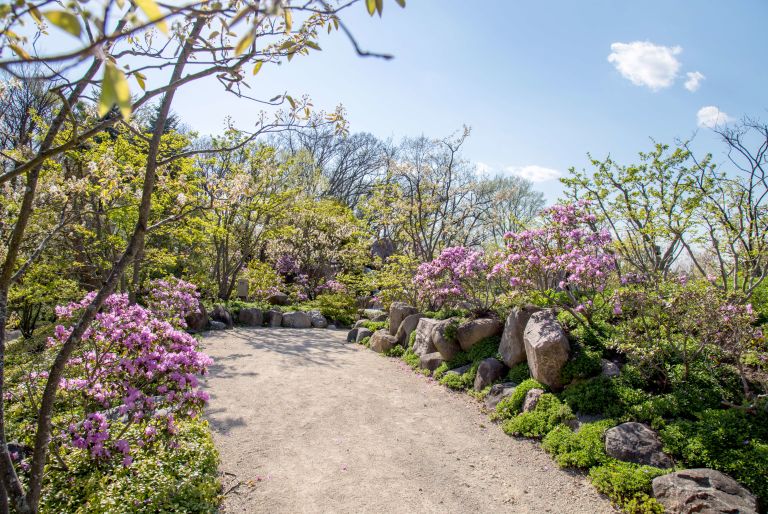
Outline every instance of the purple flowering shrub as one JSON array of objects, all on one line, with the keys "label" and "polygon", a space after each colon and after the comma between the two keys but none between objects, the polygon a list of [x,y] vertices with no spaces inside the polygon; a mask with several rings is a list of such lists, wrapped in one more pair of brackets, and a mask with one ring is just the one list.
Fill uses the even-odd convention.
[{"label": "purple flowering shrub", "polygon": [[[176,427],[176,418],[195,417],[207,400],[207,394],[200,389],[198,377],[206,372],[212,361],[206,354],[197,351],[198,341],[182,330],[184,314],[197,306],[197,293],[187,282],[173,281],[158,281],[149,296],[148,307],[130,303],[126,294],[111,294],[82,338],[82,342],[68,360],[64,377],[61,381],[54,422],[54,446],[66,446],[84,451],[92,459],[98,461],[117,460],[125,466],[131,466],[133,451],[162,441],[172,445]],[[55,308],[59,323],[48,340],[47,351],[53,357],[72,331],[68,326],[91,301],[96,293],[89,293],[82,301]],[[19,386],[18,396],[29,399],[39,397],[47,377],[47,372],[30,373],[27,381]]]},{"label": "purple flowering shrub", "polygon": [[432,261],[420,264],[413,280],[417,290],[418,298],[432,307],[439,308],[455,305],[460,302],[468,302],[476,311],[486,311],[494,305],[497,296],[495,292],[495,280],[491,273],[493,266],[488,257],[481,251],[459,246],[444,249],[439,256]]},{"label": "purple flowering shrub", "polygon": [[594,307],[594,297],[605,290],[616,269],[615,259],[610,250],[612,239],[607,230],[597,231],[591,227],[597,219],[590,213],[586,201],[572,204],[558,205],[543,210],[541,227],[519,232],[510,232],[505,235],[506,246],[502,252],[501,261],[493,268],[493,275],[505,278],[512,287],[522,291],[542,294],[548,302],[567,308],[577,319],[589,321]]}]

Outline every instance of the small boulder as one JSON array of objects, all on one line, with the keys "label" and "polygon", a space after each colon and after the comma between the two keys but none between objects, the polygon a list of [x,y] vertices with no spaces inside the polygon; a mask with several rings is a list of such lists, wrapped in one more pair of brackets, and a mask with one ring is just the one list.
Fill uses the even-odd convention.
[{"label": "small boulder", "polygon": [[471,369],[472,365],[471,363],[446,371],[445,375],[446,374],[453,374],[462,375]]},{"label": "small boulder", "polygon": [[387,352],[397,345],[397,340],[394,336],[389,334],[386,329],[376,331],[371,337],[370,342],[370,348],[379,353],[383,353]]},{"label": "small boulder", "polygon": [[414,353],[420,357],[430,353],[437,352],[437,349],[434,344],[432,338],[432,333],[438,321],[430,318],[420,318],[416,327],[416,335],[412,349]]},{"label": "small boulder", "polygon": [[653,495],[663,506],[666,512],[673,514],[706,513],[725,513],[758,514],[758,507],[756,497],[732,478],[718,471],[705,468],[698,468],[679,471],[657,477],[652,482]]},{"label": "small boulder", "polygon": [[347,342],[356,342],[357,335],[358,331],[358,328],[352,328],[348,333],[346,339]]},{"label": "small boulder", "polygon": [[272,294],[267,298],[267,302],[271,305],[276,305],[283,306],[289,304],[289,296],[286,294],[281,292],[277,292]]},{"label": "small boulder", "polygon": [[411,333],[415,330],[419,322],[423,315],[417,312],[416,314],[412,314],[403,319],[395,335],[400,345],[406,347],[408,344]]},{"label": "small boulder", "polygon": [[[185,317],[188,331],[194,333],[202,332],[207,328],[209,321],[209,317],[203,304],[198,301],[198,307],[196,311],[192,312]],[[8,342],[13,339],[7,339]]]},{"label": "small boulder", "polygon": [[359,344],[363,339],[367,337],[371,337],[373,335],[373,331],[370,330],[366,328],[358,328],[357,331],[355,342]]},{"label": "small boulder", "polygon": [[282,314],[282,326],[288,328],[296,328],[300,329],[309,328],[312,326],[310,315],[308,313],[300,311],[290,311]]},{"label": "small boulder", "polygon": [[526,361],[526,356],[524,340],[524,330],[532,314],[541,310],[540,308],[531,305],[523,307],[515,307],[508,316],[505,323],[499,349],[502,359],[507,366],[511,368],[518,364]]},{"label": "small boulder", "polygon": [[539,388],[534,388],[527,391],[523,404],[522,408],[522,412],[529,412],[533,411],[536,407],[540,398],[544,394],[544,390]]},{"label": "small boulder", "polygon": [[607,430],[605,434],[605,448],[608,455],[618,460],[663,468],[671,468],[674,463],[672,459],[662,451],[662,443],[655,431],[645,425],[637,422],[627,422]]},{"label": "small boulder", "polygon": [[467,351],[484,338],[499,334],[501,334],[503,327],[502,323],[498,320],[490,318],[484,318],[467,321],[459,325],[457,329],[457,340],[462,350]]},{"label": "small boulder", "polygon": [[215,305],[210,315],[211,319],[225,324],[226,328],[231,329],[234,325],[232,316],[228,310],[224,306],[220,305]]},{"label": "small boulder", "polygon": [[610,378],[614,378],[620,376],[620,368],[618,364],[612,361],[605,359],[601,359],[601,375]]},{"label": "small boulder", "polygon": [[238,320],[240,323],[250,327],[259,327],[263,325],[263,314],[261,309],[255,308],[245,308],[241,309],[238,315]]},{"label": "small boulder", "polygon": [[532,377],[541,383],[557,390],[561,387],[561,369],[569,359],[570,346],[567,338],[562,328],[556,319],[552,311],[545,310],[532,313],[524,331],[524,341],[527,360]]},{"label": "small boulder", "polygon": [[512,394],[517,384],[510,382],[505,382],[493,385],[485,398],[485,404],[488,409],[491,410],[495,409],[497,404],[503,399]]},{"label": "small boulder", "polygon": [[225,330],[227,327],[225,323],[219,321],[213,320],[212,319],[209,323],[211,331],[212,330]]},{"label": "small boulder", "polygon": [[361,327],[365,323],[369,321],[368,319],[360,319],[353,324],[352,329],[356,329]]},{"label": "small boulder", "polygon": [[505,375],[507,371],[507,367],[495,358],[491,357],[481,361],[478,367],[474,383],[474,387],[475,391],[480,391]]},{"label": "small boulder", "polygon": [[321,312],[317,310],[313,310],[309,312],[311,324],[312,327],[317,328],[327,328],[328,324],[327,319],[323,316]]},{"label": "small boulder", "polygon": [[282,326],[282,312],[273,309],[266,312],[265,315],[265,321],[266,325],[273,328]]},{"label": "small boulder", "polygon": [[440,366],[444,361],[441,354],[438,352],[434,352],[425,354],[420,357],[420,367],[423,369],[427,369],[432,372]]},{"label": "small boulder", "polygon": [[445,360],[451,360],[461,349],[459,344],[456,340],[446,337],[446,329],[451,323],[451,318],[446,320],[438,321],[435,325],[432,331],[432,342],[435,347],[442,355]]},{"label": "small boulder", "polygon": [[389,328],[390,335],[396,335],[402,321],[407,317],[418,312],[417,309],[403,302],[393,302],[390,307],[389,314],[390,325]]}]

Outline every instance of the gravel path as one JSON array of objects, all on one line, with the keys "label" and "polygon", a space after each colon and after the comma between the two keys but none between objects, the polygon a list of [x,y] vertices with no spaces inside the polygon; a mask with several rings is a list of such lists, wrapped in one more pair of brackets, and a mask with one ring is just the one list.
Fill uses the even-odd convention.
[{"label": "gravel path", "polygon": [[221,512],[318,513],[322,512],[375,513],[405,512],[476,513],[524,512],[581,513],[614,512],[606,499],[600,496],[582,475],[562,470],[534,442],[508,437],[481,412],[480,404],[467,395],[457,394],[416,373],[398,360],[385,358],[358,345],[344,345],[345,332],[325,330],[267,329],[237,329],[205,334],[204,349],[216,360],[206,385],[212,399],[206,411],[220,455],[225,495]]}]

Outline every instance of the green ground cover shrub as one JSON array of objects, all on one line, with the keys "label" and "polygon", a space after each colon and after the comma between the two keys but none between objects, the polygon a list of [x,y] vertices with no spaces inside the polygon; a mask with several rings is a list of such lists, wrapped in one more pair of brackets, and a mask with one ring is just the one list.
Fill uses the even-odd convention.
[{"label": "green ground cover shrub", "polygon": [[545,436],[557,426],[575,418],[571,410],[568,405],[563,403],[554,395],[550,393],[545,393],[540,397],[535,409],[529,412],[525,412],[505,421],[502,427],[505,432],[510,435],[518,435],[527,437],[538,438]]},{"label": "green ground cover shrub", "polygon": [[303,303],[300,310],[308,311],[311,310],[319,310],[323,316],[339,325],[348,326],[354,323],[357,313],[357,307],[354,295],[343,293],[325,293],[318,296],[312,301]]},{"label": "green ground cover shrub", "polygon": [[649,496],[653,479],[666,473],[669,471],[653,467],[618,461],[611,461],[606,464],[590,468],[589,475],[591,481],[598,491],[608,496],[612,502],[627,512],[636,513],[663,513],[664,509],[657,501]]},{"label": "green ground cover shrub", "polygon": [[512,367],[509,371],[506,378],[509,381],[519,384],[524,381],[531,377],[530,370],[528,366],[527,362],[522,362]]},{"label": "green ground cover shrub", "polygon": [[404,355],[406,350],[403,347],[399,345],[395,345],[390,349],[384,352],[384,355],[390,357],[401,357]]},{"label": "green ground cover shrub", "polygon": [[446,307],[436,311],[426,311],[423,313],[424,317],[439,320],[443,320],[455,317],[460,318],[466,318],[471,314],[467,309],[451,308]]},{"label": "green ground cover shrub", "polygon": [[[500,336],[490,336],[478,342],[468,352],[460,351],[452,359],[441,364],[435,371],[434,376],[442,384],[455,390],[467,389],[473,386],[479,364],[485,359],[491,357],[497,357],[500,340]],[[450,370],[471,363],[471,368],[461,375],[446,372]]]},{"label": "green ground cover shrub", "polygon": [[565,425],[559,425],[546,435],[542,443],[543,449],[552,454],[561,467],[589,468],[606,463],[610,460],[605,451],[604,442],[604,435],[606,430],[616,425],[615,420],[603,420],[591,423],[586,423],[580,426],[578,432],[574,432],[571,428]]},{"label": "green ground cover shrub", "polygon": [[546,390],[546,387],[534,379],[528,379],[523,381],[517,385],[511,395],[501,400],[496,406],[495,419],[506,420],[511,419],[521,411],[526,395],[529,390],[537,388]]},{"label": "green ground cover shrub", "polygon": [[599,374],[602,368],[601,365],[602,351],[590,349],[589,347],[582,347],[577,352],[574,358],[573,358],[566,363],[561,371],[562,382],[565,384],[569,383],[575,379],[586,379]]},{"label": "green ground cover shrub", "polygon": [[376,322],[369,320],[361,322],[361,326],[374,332],[383,329],[388,329],[389,325],[388,321]]},{"label": "green ground cover shrub", "polygon": [[415,370],[419,369],[421,365],[420,357],[416,354],[409,348],[409,349],[404,352],[402,356],[402,360],[408,364],[412,368]]}]

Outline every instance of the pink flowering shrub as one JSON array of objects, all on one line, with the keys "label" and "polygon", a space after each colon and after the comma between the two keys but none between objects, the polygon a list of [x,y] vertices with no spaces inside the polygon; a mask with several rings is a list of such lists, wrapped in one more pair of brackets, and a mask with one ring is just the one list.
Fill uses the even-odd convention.
[{"label": "pink flowering shrub", "polygon": [[[82,341],[67,363],[65,375],[61,382],[55,422],[55,444],[84,450],[95,460],[119,459],[126,467],[132,463],[132,451],[159,441],[162,435],[172,436],[176,430],[175,417],[194,417],[207,400],[207,394],[200,389],[198,377],[206,372],[213,360],[197,350],[198,341],[181,329],[183,314],[197,306],[197,293],[189,283],[174,280],[157,282],[149,297],[148,307],[130,303],[126,294],[112,294],[84,334]],[[92,299],[95,293],[89,293],[82,301],[55,308],[60,323],[48,341],[48,351],[55,355],[72,330],[67,326]],[[34,397],[42,390],[48,373],[31,373],[28,383],[21,385]]]},{"label": "pink flowering shrub", "polygon": [[580,319],[590,319],[594,303],[594,294],[603,292],[616,268],[614,256],[610,251],[611,237],[608,231],[595,231],[591,226],[595,221],[594,215],[590,214],[586,201],[572,204],[556,205],[541,212],[543,218],[540,228],[505,234],[506,247],[502,252],[501,261],[493,269],[493,275],[505,277],[510,285],[521,290],[541,293],[551,302],[566,308]]},{"label": "pink flowering shrub", "polygon": [[496,296],[494,292],[494,279],[491,274],[492,266],[484,252],[463,247],[450,247],[443,250],[439,256],[432,261],[419,265],[414,281],[419,299],[433,307],[439,308],[460,302],[467,302],[479,311],[486,311],[494,304]]}]

